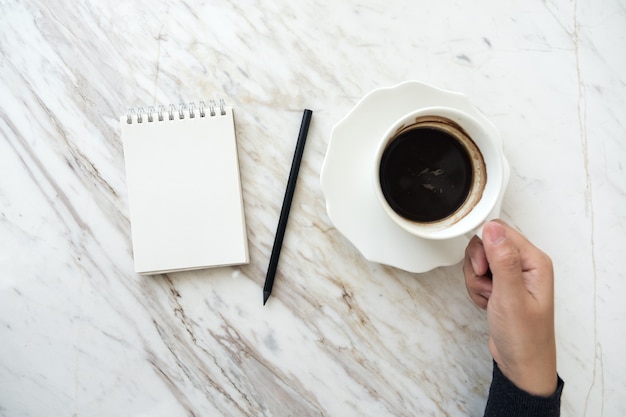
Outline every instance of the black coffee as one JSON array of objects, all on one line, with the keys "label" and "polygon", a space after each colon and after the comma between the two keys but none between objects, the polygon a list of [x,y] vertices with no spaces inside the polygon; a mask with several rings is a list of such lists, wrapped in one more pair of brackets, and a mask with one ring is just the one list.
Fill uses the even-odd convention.
[{"label": "black coffee", "polygon": [[450,216],[461,206],[468,196],[473,180],[472,162],[466,149],[456,138],[441,130],[430,127],[417,127],[402,133],[389,144],[382,156],[380,167],[380,182],[383,194],[393,210],[403,217],[418,222],[434,222]]}]

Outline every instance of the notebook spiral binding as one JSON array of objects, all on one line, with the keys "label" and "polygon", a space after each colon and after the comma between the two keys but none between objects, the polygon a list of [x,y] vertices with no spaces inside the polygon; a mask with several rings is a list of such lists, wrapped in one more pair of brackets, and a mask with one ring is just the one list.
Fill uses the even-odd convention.
[{"label": "notebook spiral binding", "polygon": [[133,122],[142,123],[147,120],[149,124],[156,120],[160,122],[165,120],[166,116],[168,120],[183,119],[186,117],[193,118],[197,116],[202,118],[207,116],[212,117],[216,116],[216,110],[219,110],[219,115],[226,115],[224,99],[219,99],[219,105],[213,100],[209,100],[208,111],[204,101],[199,101],[196,112],[196,102],[190,102],[188,106],[182,103],[177,107],[171,103],[167,108],[160,104],[155,110],[154,106],[149,106],[146,111],[143,107],[129,108],[127,114],[127,123],[132,124]]}]

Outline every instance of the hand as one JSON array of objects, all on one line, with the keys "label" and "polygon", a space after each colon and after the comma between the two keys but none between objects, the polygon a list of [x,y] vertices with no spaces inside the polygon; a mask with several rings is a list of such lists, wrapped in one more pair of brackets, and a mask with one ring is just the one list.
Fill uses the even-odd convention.
[{"label": "hand", "polygon": [[489,333],[489,350],[502,373],[519,388],[534,395],[551,396],[557,388],[556,351],[554,324],[554,294],[553,271],[551,259],[519,233],[502,221],[496,220],[484,225],[482,242],[476,235],[468,244],[463,268],[467,290],[471,299],[480,307],[487,310]]}]

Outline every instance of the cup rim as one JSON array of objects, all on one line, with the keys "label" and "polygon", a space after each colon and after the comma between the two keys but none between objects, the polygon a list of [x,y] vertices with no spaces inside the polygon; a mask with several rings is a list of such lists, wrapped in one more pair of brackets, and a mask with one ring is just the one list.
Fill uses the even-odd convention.
[{"label": "cup rim", "polygon": [[[438,106],[433,106],[412,111],[398,118],[385,132],[379,142],[374,159],[374,185],[377,199],[389,218],[402,228],[412,234],[422,238],[439,240],[452,238],[468,234],[480,228],[496,207],[499,200],[504,179],[504,157],[501,141],[497,130],[488,119],[480,120],[464,111],[450,107]],[[399,130],[409,122],[421,116],[437,116],[446,118],[461,126],[475,143],[483,156],[487,177],[482,196],[478,200],[473,208],[466,214],[460,218],[454,218],[454,214],[437,222],[421,223],[404,218],[392,209],[383,194],[380,182],[380,164],[382,156],[387,146]]]}]

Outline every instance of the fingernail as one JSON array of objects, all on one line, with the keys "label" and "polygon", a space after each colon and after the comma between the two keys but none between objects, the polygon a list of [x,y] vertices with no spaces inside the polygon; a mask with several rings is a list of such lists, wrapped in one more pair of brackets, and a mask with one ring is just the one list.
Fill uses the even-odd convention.
[{"label": "fingernail", "polygon": [[486,225],[483,231],[483,238],[489,243],[493,245],[497,245],[503,242],[507,238],[506,229],[500,224],[496,222],[491,222]]},{"label": "fingernail", "polygon": [[471,257],[470,256],[470,261],[474,272],[475,274],[478,268],[476,261]]}]

